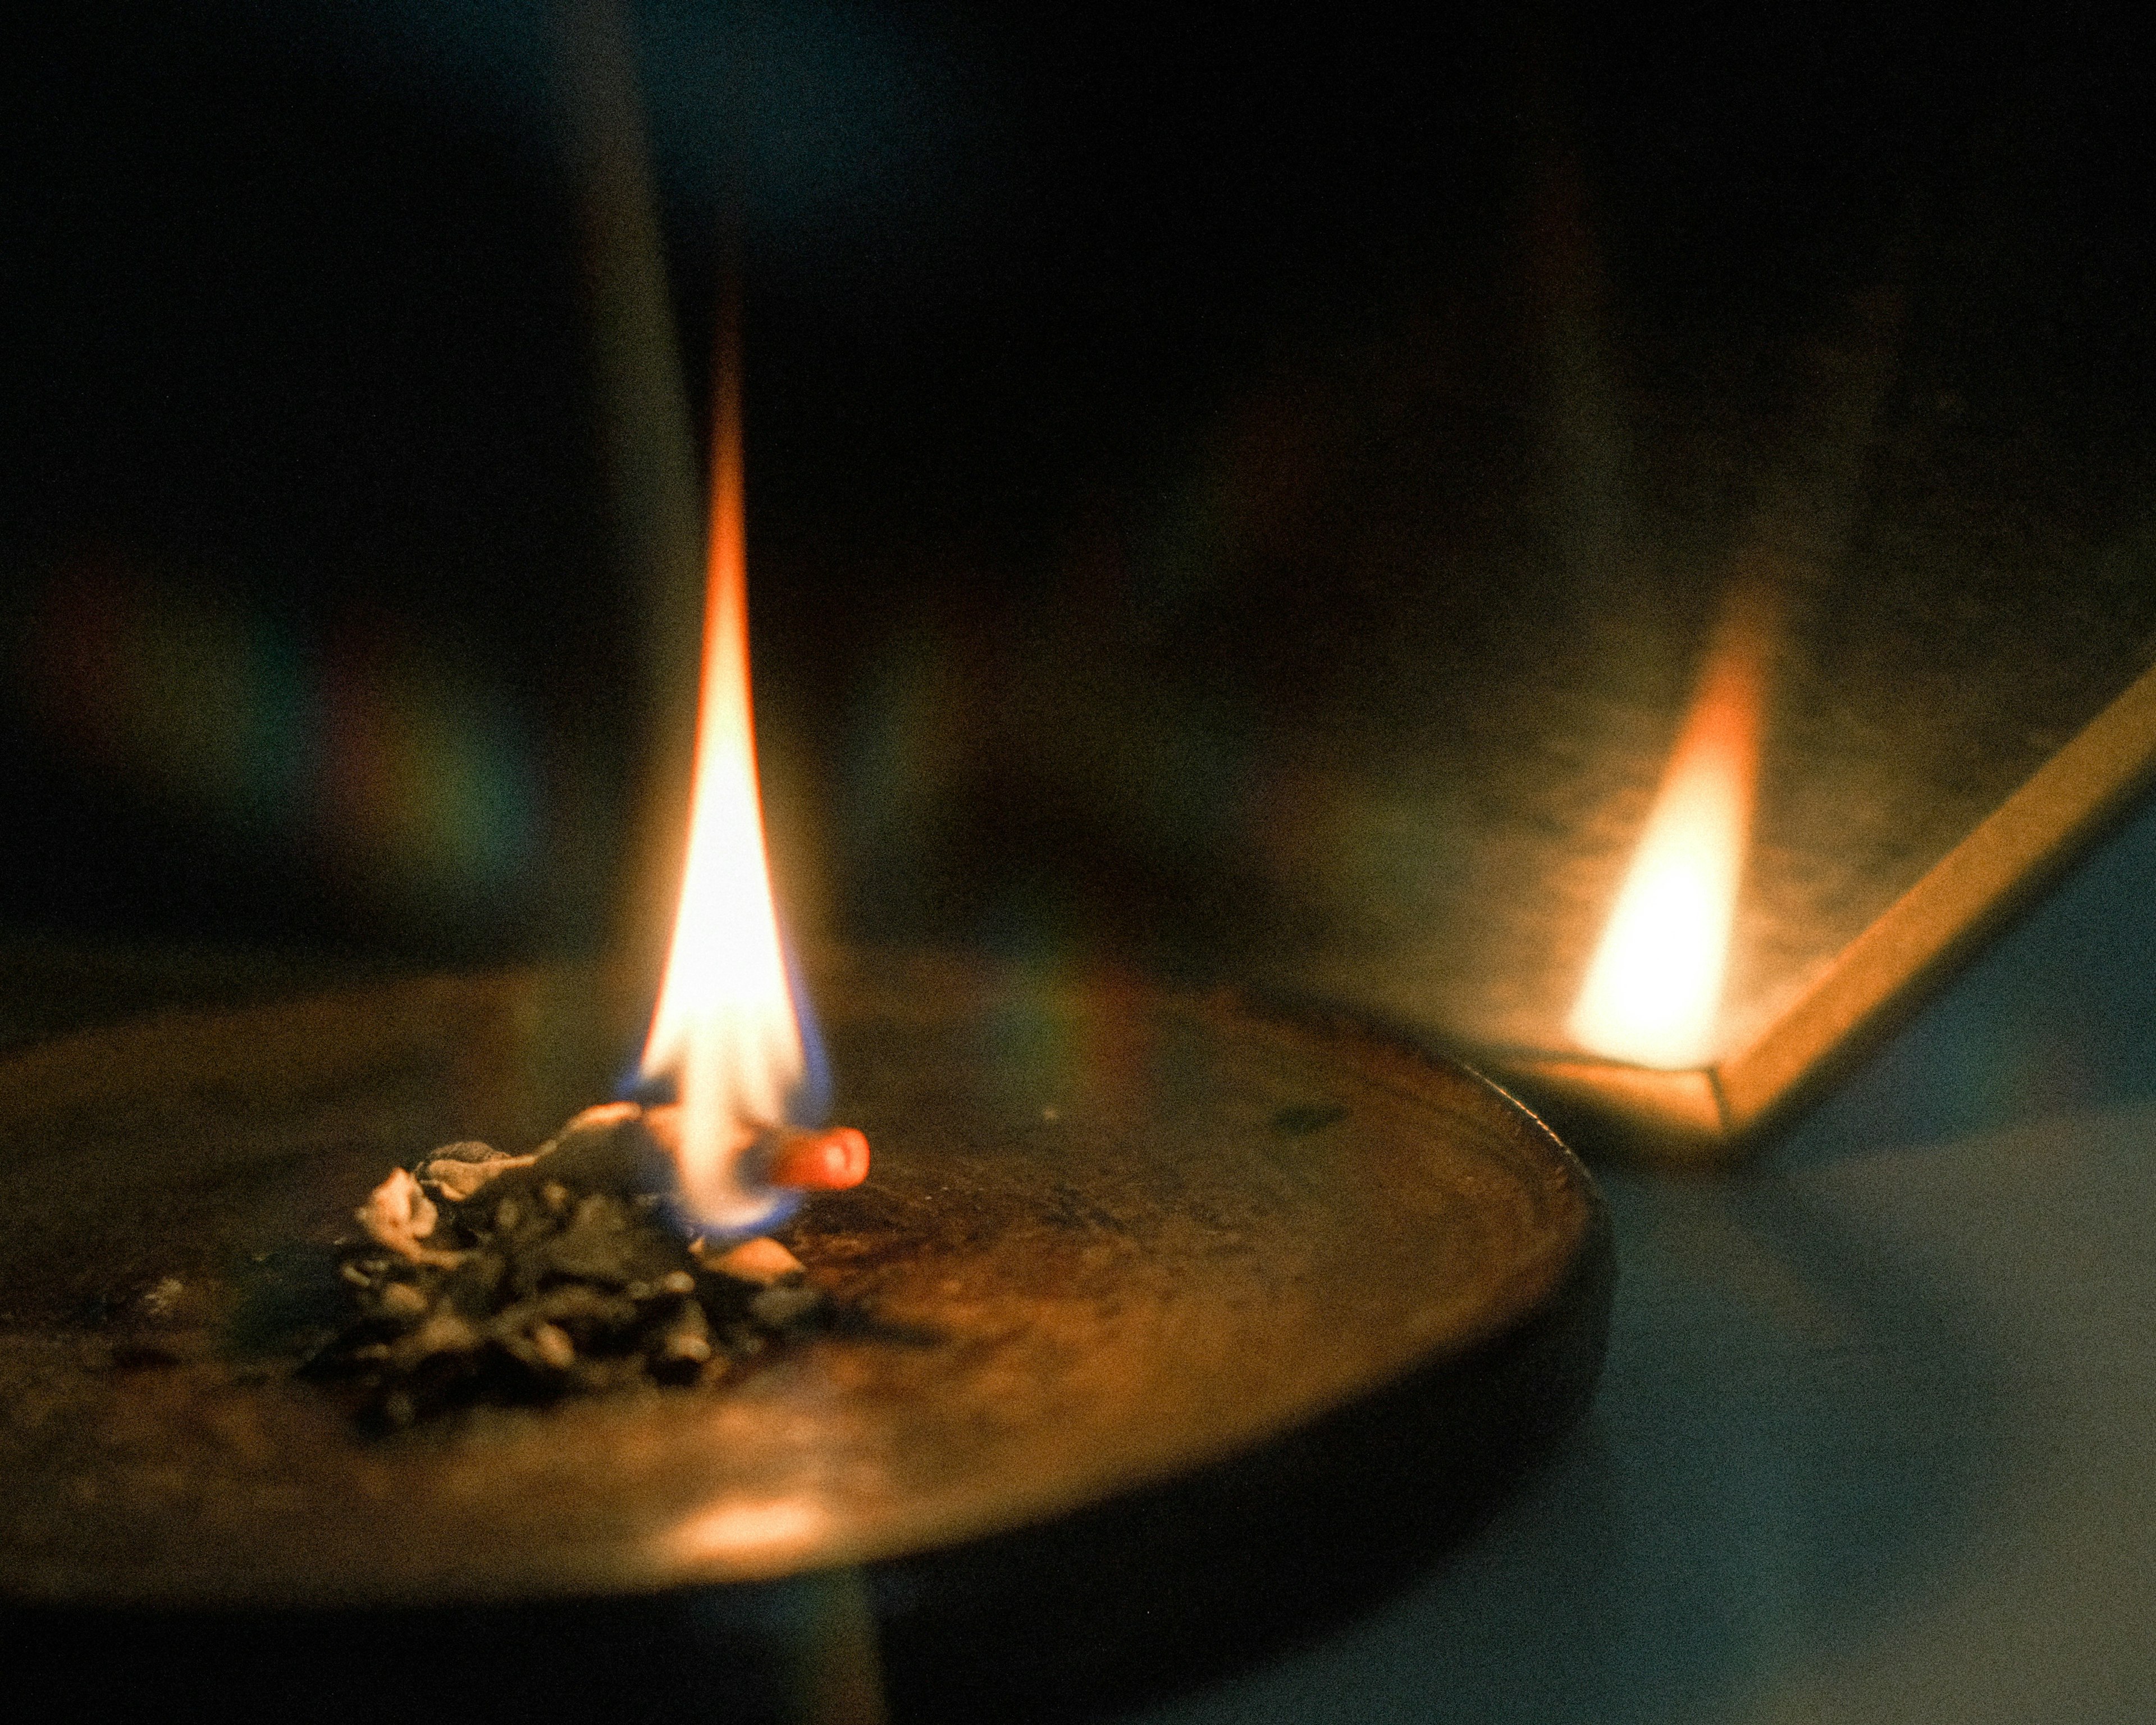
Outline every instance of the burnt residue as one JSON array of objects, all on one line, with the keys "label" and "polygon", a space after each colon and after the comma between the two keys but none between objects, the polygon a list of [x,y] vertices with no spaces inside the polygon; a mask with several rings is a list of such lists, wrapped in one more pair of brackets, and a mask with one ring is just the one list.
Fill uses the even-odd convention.
[{"label": "burnt residue", "polygon": [[[775,1347],[839,1327],[837,1306],[783,1250],[774,1254],[786,1269],[755,1277],[729,1271],[719,1250],[679,1225],[668,1192],[649,1184],[653,1173],[630,1133],[567,1134],[535,1158],[511,1158],[479,1144],[451,1146],[410,1174],[393,1174],[361,1213],[370,1238],[344,1254],[336,1272],[349,1291],[348,1321],[305,1368],[308,1377],[347,1390],[362,1425],[389,1430],[473,1404],[520,1404],[659,1387],[708,1388],[738,1374]],[[391,1191],[424,1208],[418,1236],[379,1225],[374,1214]]]}]

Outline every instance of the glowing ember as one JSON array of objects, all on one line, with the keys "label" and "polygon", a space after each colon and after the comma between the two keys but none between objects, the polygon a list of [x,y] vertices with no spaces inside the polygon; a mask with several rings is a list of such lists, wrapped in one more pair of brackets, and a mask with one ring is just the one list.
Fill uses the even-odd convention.
[{"label": "glowing ember", "polygon": [[690,830],[682,891],[660,997],[640,1067],[646,1080],[672,1080],[679,1092],[679,1117],[660,1135],[679,1158],[684,1199],[702,1221],[719,1230],[742,1233],[770,1224],[788,1207],[791,1187],[854,1184],[866,1173],[866,1140],[842,1129],[806,1143],[780,1130],[808,1080],[808,1054],[792,989],[770,885],[758,793],[751,704],[747,623],[745,524],[738,367],[731,352],[722,356],[717,386],[703,659]]},{"label": "glowing ember", "polygon": [[1756,598],[1734,603],[1716,639],[1630,869],[1566,1027],[1578,1043],[1592,1052],[1656,1068],[1679,1069],[1705,1065],[1712,1055],[1727,956],[1753,816],[1768,629]]}]

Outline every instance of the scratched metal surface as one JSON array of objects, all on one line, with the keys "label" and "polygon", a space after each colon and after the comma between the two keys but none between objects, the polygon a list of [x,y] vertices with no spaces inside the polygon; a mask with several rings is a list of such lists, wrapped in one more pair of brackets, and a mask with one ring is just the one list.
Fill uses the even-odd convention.
[{"label": "scratched metal surface", "polygon": [[1847,48],[1814,59],[1774,33],[1657,27],[1628,13],[1624,25],[1553,27],[1543,95],[1460,147],[1443,195],[1471,206],[1398,204],[1404,266],[1371,274],[1156,425],[1153,447],[1032,547],[986,556],[972,580],[937,572],[944,547],[916,560],[934,600],[882,647],[852,704],[886,754],[847,763],[856,804],[828,824],[850,868],[839,901],[903,921],[970,901],[984,922],[1114,927],[1235,974],[1261,969],[1476,1043],[1562,1048],[1564,1019],[1656,783],[1719,606],[1751,590],[1776,619],[1758,814],[1732,958],[1722,1040],[1737,1047],[2156,656],[2151,348],[2144,326],[2143,193],[2113,172],[2142,134],[2097,65],[2099,35],[2040,60],[2000,39],[1952,66]]},{"label": "scratched metal surface", "polygon": [[[1229,405],[1190,475],[1202,522],[1076,552],[1031,616],[987,612],[951,630],[941,670],[909,663],[906,698],[933,704],[918,825],[958,851],[918,865],[952,896],[1011,903],[1061,896],[1081,926],[1116,923],[1208,964],[1289,978],[1478,1044],[1563,1048],[1563,1021],[1652,796],[1720,605],[1750,591],[1774,619],[1760,791],[1722,1025],[1723,1048],[1738,1047],[2156,656],[2153,451],[2116,426],[2124,388],[2049,375],[2004,321],[2030,285],[1954,280],[1950,260],[1967,236],[1944,233],[1902,270],[1817,283],[1774,333],[1707,331],[1645,352],[1614,347],[1623,311],[1560,280],[1537,316],[1502,302],[1393,314],[1349,349],[1283,367]],[[869,903],[916,855],[888,834],[861,865]],[[1122,564],[1115,588],[1086,559]]]}]

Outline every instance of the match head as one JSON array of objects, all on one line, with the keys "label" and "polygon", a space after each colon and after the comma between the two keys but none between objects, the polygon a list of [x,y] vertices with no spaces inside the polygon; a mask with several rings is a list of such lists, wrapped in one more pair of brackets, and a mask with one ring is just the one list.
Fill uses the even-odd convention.
[{"label": "match head", "polygon": [[767,1177],[774,1185],[810,1190],[839,1190],[858,1186],[865,1179],[870,1166],[870,1147],[865,1134],[855,1127],[840,1127],[818,1130],[783,1128],[774,1133]]},{"label": "match head", "polygon": [[[799,1190],[839,1190],[857,1186],[867,1178],[871,1153],[865,1135],[855,1128],[844,1127],[819,1129],[780,1127],[764,1130],[742,1146],[745,1172],[763,1184]],[[643,1109],[640,1122],[651,1137],[670,1154],[680,1154],[680,1109],[670,1103]]]}]

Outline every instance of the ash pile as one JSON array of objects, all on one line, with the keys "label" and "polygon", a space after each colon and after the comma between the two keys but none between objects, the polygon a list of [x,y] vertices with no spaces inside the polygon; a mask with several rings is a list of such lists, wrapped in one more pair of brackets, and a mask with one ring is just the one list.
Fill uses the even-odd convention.
[{"label": "ash pile", "polygon": [[352,1322],[310,1363],[308,1375],[346,1386],[362,1425],[393,1430],[465,1405],[536,1404],[570,1395],[715,1384],[782,1344],[834,1328],[841,1315],[834,1301],[807,1282],[803,1266],[778,1240],[760,1237],[724,1249],[677,1226],[667,1199],[672,1175],[632,1103],[587,1110],[536,1153],[516,1157],[475,1142],[451,1144],[382,1182],[357,1213],[366,1236],[346,1251],[339,1267],[356,1312]]}]

